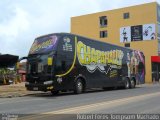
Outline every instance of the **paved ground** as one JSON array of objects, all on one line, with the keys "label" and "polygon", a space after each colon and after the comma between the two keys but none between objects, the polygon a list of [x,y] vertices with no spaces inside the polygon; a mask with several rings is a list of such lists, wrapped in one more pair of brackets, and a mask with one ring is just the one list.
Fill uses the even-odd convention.
[{"label": "paved ground", "polygon": [[[0,113],[6,113],[23,114],[27,115],[28,114],[35,114],[35,115],[21,118],[24,120],[45,120],[50,119],[54,120],[67,118],[68,120],[70,119],[71,120],[73,116],[75,118],[76,114],[85,113],[133,113],[137,114],[148,113],[160,113],[160,84],[156,84],[152,85],[145,85],[137,87],[136,89],[121,90],[101,91],[103,90],[91,91],[87,92],[83,94],[77,95],[72,94],[74,93],[65,93],[55,96],[53,96],[49,93],[39,93],[39,94],[22,97],[12,98],[6,98],[0,99]],[[60,115],[56,115],[55,117],[55,114],[62,114]],[[64,115],[67,114],[69,115]]]}]

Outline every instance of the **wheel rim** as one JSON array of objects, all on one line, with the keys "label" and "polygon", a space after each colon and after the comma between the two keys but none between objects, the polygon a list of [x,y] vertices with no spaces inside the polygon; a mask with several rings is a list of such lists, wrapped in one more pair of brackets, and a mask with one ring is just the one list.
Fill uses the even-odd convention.
[{"label": "wheel rim", "polygon": [[77,85],[78,91],[81,92],[83,88],[83,86],[81,82],[78,82]]},{"label": "wheel rim", "polygon": [[129,88],[129,81],[127,79],[126,84],[126,88]]},{"label": "wheel rim", "polygon": [[135,83],[132,79],[131,81],[132,89],[135,85]]}]

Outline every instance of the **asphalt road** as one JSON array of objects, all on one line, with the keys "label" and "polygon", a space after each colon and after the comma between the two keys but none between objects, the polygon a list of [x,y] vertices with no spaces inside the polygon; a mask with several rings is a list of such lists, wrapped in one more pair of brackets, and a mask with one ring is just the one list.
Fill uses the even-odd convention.
[{"label": "asphalt road", "polygon": [[154,85],[148,85],[138,86],[138,87],[134,89],[122,90],[123,89],[115,90],[110,90],[106,91],[98,90],[90,91],[83,94],[75,95],[72,93],[63,93],[59,95],[55,96],[53,96],[49,93],[33,95],[24,97],[14,98],[6,98],[0,99],[0,113],[4,113],[19,114],[23,114],[21,119],[32,120],[45,120],[50,119],[55,120],[67,118],[71,120],[73,118],[77,117],[77,114],[89,113],[90,114],[95,114],[99,113],[104,114],[122,114],[120,113],[135,114],[160,113],[160,84],[156,84]]}]

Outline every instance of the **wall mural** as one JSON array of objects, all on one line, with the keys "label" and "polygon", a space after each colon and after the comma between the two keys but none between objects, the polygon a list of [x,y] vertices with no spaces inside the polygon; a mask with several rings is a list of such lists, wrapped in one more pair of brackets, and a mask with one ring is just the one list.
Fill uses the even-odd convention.
[{"label": "wall mural", "polygon": [[131,26],[131,41],[142,41],[143,39],[142,26],[143,25],[138,25],[136,26]]},{"label": "wall mural", "polygon": [[130,26],[120,28],[120,42],[125,42],[138,41],[151,40],[155,40],[156,38],[156,33],[155,24],[143,24],[145,25]]},{"label": "wall mural", "polygon": [[130,27],[122,27],[120,30],[120,42],[131,42],[131,31],[130,33],[131,29]]},{"label": "wall mural", "polygon": [[146,24],[144,25],[143,26],[143,40],[152,40],[156,39],[155,28],[155,24]]}]

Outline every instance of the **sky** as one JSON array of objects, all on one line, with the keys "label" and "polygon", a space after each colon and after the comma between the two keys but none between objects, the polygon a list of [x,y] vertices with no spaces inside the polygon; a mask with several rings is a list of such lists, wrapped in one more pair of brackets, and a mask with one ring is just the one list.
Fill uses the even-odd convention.
[{"label": "sky", "polygon": [[[3,54],[10,54],[17,55],[21,57],[27,56],[30,48],[35,38],[39,36],[52,33],[63,32],[70,32],[70,18],[76,16],[104,11],[114,9],[131,6],[141,4],[152,2],[154,2],[157,0],[102,0],[0,0],[0,53]],[[160,3],[160,0],[156,1]]]}]

